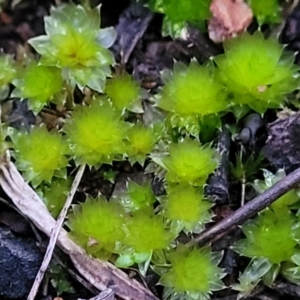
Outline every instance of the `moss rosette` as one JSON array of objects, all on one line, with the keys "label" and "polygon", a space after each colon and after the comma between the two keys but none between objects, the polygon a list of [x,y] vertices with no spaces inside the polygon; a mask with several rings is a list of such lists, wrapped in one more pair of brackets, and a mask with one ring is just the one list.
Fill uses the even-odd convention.
[{"label": "moss rosette", "polygon": [[296,252],[296,247],[297,243],[295,239],[295,219],[288,210],[283,210],[278,213],[268,209],[262,213],[256,218],[247,222],[242,226],[242,230],[246,237],[246,239],[240,240],[234,244],[233,249],[240,254],[251,258],[258,257],[267,258],[273,264],[279,264],[286,261],[289,261]]},{"label": "moss rosette", "polygon": [[77,162],[80,163],[86,163],[90,166],[97,166],[106,163],[111,163],[115,159],[121,159],[126,151],[125,141],[127,137],[128,124],[122,120],[119,113],[115,111],[111,105],[107,103],[101,104],[99,101],[95,100],[90,106],[81,107],[74,111],[72,116],[72,120],[66,125],[64,129],[67,134],[73,153]]},{"label": "moss rosette", "polygon": [[212,114],[216,114],[227,109],[229,103],[226,100],[226,93],[222,85],[215,79],[215,70],[212,65],[201,66],[193,60],[188,67],[179,62],[175,64],[173,73],[167,72],[164,77],[165,85],[162,90],[161,96],[158,100],[158,107],[168,112],[176,115],[180,118],[192,118]]},{"label": "moss rosette", "polygon": [[245,104],[257,112],[262,113],[268,108],[277,108],[283,103],[285,95],[292,92],[298,88],[299,82],[297,73],[299,68],[293,64],[294,60],[294,56],[283,52],[283,46],[278,43],[274,38],[265,39],[261,32],[256,32],[252,35],[245,33],[241,36],[224,43],[225,54],[217,56],[214,59],[218,67],[220,80],[224,82],[228,89],[233,95],[233,102],[236,104]]},{"label": "moss rosette", "polygon": [[99,197],[95,199],[89,198],[83,203],[73,207],[73,214],[68,215],[68,225],[71,230],[71,237],[87,250],[85,251],[101,259],[109,259],[112,253],[118,253],[119,249],[119,243],[123,241],[125,234],[123,229],[124,219],[124,211],[118,204],[112,201],[108,202],[103,197]]},{"label": "moss rosette", "polygon": [[211,216],[210,209],[212,204],[205,200],[203,194],[202,188],[200,189],[187,184],[179,184],[177,185],[172,185],[167,187],[167,196],[163,199],[162,204],[165,210],[165,216],[176,224],[176,222],[180,224],[179,228],[184,230],[186,232],[190,232],[199,233],[203,228],[205,223],[211,221]]},{"label": "moss rosette", "polygon": [[13,138],[15,151],[14,155],[16,159],[16,165],[23,173],[24,178],[34,186],[38,186],[42,181],[50,182],[53,176],[62,178],[66,178],[66,166],[69,164],[66,155],[70,154],[67,143],[58,132],[50,132],[44,127],[34,127],[29,134],[18,134]]},{"label": "moss rosette", "polygon": [[107,75],[111,74],[109,66],[115,63],[113,55],[107,48],[111,46],[115,38],[115,32],[111,29],[107,29],[99,30],[100,26],[100,12],[99,7],[92,10],[88,10],[79,5],[71,4],[65,4],[56,8],[52,8],[51,15],[45,17],[45,28],[46,34],[29,40],[30,45],[41,55],[41,65],[54,66],[64,69],[64,73],[69,74],[71,78],[71,82],[76,84],[83,89],[86,85],[99,92],[103,92]]},{"label": "moss rosette", "polygon": [[182,245],[179,245],[176,251],[168,255],[168,258],[171,264],[170,270],[164,273],[159,282],[166,287],[164,293],[166,295],[170,295],[164,299],[172,299],[175,295],[181,299],[187,300],[190,299],[210,299],[210,295],[212,292],[225,288],[220,278],[224,277],[223,270],[217,267],[222,257],[222,253],[212,253],[209,248],[205,248],[197,249],[199,248],[189,249]]},{"label": "moss rosette", "polygon": [[186,183],[198,186],[204,185],[208,177],[215,169],[218,165],[218,160],[219,160],[217,151],[211,148],[207,145],[201,146],[197,140],[192,140],[187,138],[179,142],[170,144],[169,149],[169,155],[167,156],[156,157],[152,156],[152,160],[166,170],[165,180],[171,183]]}]

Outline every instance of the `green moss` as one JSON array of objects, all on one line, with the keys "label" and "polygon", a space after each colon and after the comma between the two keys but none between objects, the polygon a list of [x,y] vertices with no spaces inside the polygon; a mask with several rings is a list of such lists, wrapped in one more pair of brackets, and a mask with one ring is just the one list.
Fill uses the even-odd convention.
[{"label": "green moss", "polygon": [[283,104],[286,94],[290,93],[298,88],[299,82],[297,73],[299,68],[293,65],[294,56],[283,53],[283,46],[278,43],[274,38],[265,39],[261,32],[257,32],[252,35],[245,33],[241,36],[224,43],[225,53],[214,58],[219,70],[219,74],[220,78],[226,85],[229,91],[233,92],[233,102],[240,105],[244,103],[257,112],[263,113],[268,108],[276,108]]},{"label": "green moss", "polygon": [[202,186],[207,179],[210,173],[212,173],[218,164],[217,152],[208,146],[201,146],[198,141],[187,138],[177,143],[171,144],[169,148],[169,156],[156,157],[152,156],[152,160],[159,165],[164,168],[167,172],[165,177],[167,181],[175,183],[179,182],[192,184],[196,186]]},{"label": "green moss", "polygon": [[161,95],[158,101],[158,106],[164,110],[182,117],[204,116],[205,115],[218,113],[226,109],[229,103],[225,101],[226,93],[221,84],[215,79],[215,70],[212,65],[205,66],[201,66],[193,60],[188,67],[180,63],[175,64],[173,73],[167,74],[164,76],[165,82]]},{"label": "green moss", "polygon": [[211,204],[207,201],[204,200],[203,191],[197,189],[189,185],[183,183],[174,186],[172,185],[167,187],[167,197],[163,202],[163,206],[165,209],[165,214],[168,219],[173,221],[175,224],[178,223],[179,231],[183,229],[188,232],[201,232],[204,228],[204,223],[209,221],[211,218],[209,211]]},{"label": "green moss", "polygon": [[279,23],[281,19],[280,13],[281,9],[280,5],[278,0],[267,0],[263,1],[259,0],[250,0],[246,1],[248,2],[252,10],[254,15],[257,19],[260,24],[269,23]]},{"label": "green moss", "polygon": [[100,14],[99,9],[87,10],[80,5],[67,4],[52,8],[50,16],[45,17],[45,30],[47,35],[36,37],[28,41],[41,56],[41,64],[49,66],[55,66],[64,69],[70,79],[70,84],[76,83],[79,87],[83,88],[87,85],[93,89],[102,92],[105,84],[106,76],[110,75],[110,71],[109,66],[114,63],[114,58],[111,52],[107,49],[113,42],[115,35],[111,30],[99,30],[100,24]]},{"label": "green moss", "polygon": [[70,215],[68,224],[71,229],[71,234],[76,241],[87,250],[87,252],[97,257],[104,259],[108,259],[112,253],[118,252],[118,243],[124,239],[125,233],[123,229],[124,219],[124,212],[118,204],[112,201],[108,202],[103,197],[99,197],[95,199],[89,198],[79,206],[74,207],[74,213]]},{"label": "green moss", "polygon": [[268,258],[272,264],[279,264],[282,262],[290,260],[293,255],[296,251],[295,247],[297,243],[294,238],[293,226],[295,222],[294,217],[286,210],[282,210],[279,215],[270,210],[266,210],[255,219],[249,221],[242,226],[243,233],[246,235],[246,239],[242,239],[235,244],[234,250],[243,255],[249,257],[261,257]]},{"label": "green moss", "polygon": [[42,197],[44,200],[46,204],[48,209],[51,213],[53,217],[57,218],[66,201],[68,193],[69,193],[71,186],[71,181],[68,179],[56,179],[52,181],[50,185],[44,185],[42,188]]},{"label": "green moss", "polygon": [[128,220],[127,225],[127,235],[124,242],[127,245],[134,248],[135,252],[139,253],[146,252],[150,252],[167,248],[168,246],[175,237],[171,232],[167,231],[165,224],[161,216],[150,216],[141,211],[138,211]]},{"label": "green moss", "polygon": [[26,68],[20,79],[14,80],[14,84],[18,90],[14,91],[14,95],[23,98],[28,98],[30,107],[36,112],[38,112],[47,104],[52,100],[55,95],[63,91],[63,80],[60,68],[43,66],[32,63]]},{"label": "green moss", "polygon": [[160,134],[155,126],[151,126],[147,127],[141,123],[137,123],[130,127],[127,134],[128,138],[126,152],[129,158],[129,161],[133,164],[138,161],[142,165],[144,165],[145,160],[147,156],[153,151],[156,144],[160,136]]},{"label": "green moss", "polygon": [[221,253],[213,256],[209,248],[196,249],[189,249],[179,245],[176,251],[168,255],[168,259],[170,260],[171,266],[170,270],[165,273],[161,278],[160,283],[166,287],[165,295],[169,295],[168,297],[164,297],[164,299],[173,299],[172,297],[178,296],[182,299],[186,300],[191,299],[210,299],[209,294],[213,291],[224,288],[221,279],[224,276],[221,269],[216,266],[222,256]]},{"label": "green moss", "polygon": [[67,134],[72,149],[77,162],[82,163],[86,163],[91,166],[98,165],[105,163],[110,163],[115,159],[122,158],[126,151],[125,142],[128,124],[123,121],[122,120],[119,113],[112,106],[107,103],[101,105],[98,100],[94,100],[90,107],[79,107],[74,111],[71,119],[64,129]]},{"label": "green moss", "polygon": [[111,100],[116,108],[120,110],[124,110],[125,108],[129,110],[134,110],[134,103],[139,101],[139,95],[140,89],[139,84],[128,74],[127,73],[117,76],[116,74],[113,78],[108,80],[106,84],[105,91],[107,95]]},{"label": "green moss", "polygon": [[22,133],[18,134],[13,137],[14,142],[13,145],[15,150],[14,155],[18,169],[22,171],[25,179],[33,184],[33,186],[38,186],[43,181],[50,182],[53,176],[62,178],[66,178],[66,167],[68,164],[68,160],[66,156],[69,152],[67,144],[60,134],[56,132],[50,132],[44,127],[34,127],[30,133]]},{"label": "green moss", "polygon": [[209,8],[211,0],[188,0],[184,1],[168,0],[151,0],[149,4],[151,9],[158,12],[165,14],[164,22],[163,27],[163,33],[166,35],[176,36],[180,36],[181,30],[185,27],[186,23],[191,23],[195,26],[202,29],[204,28],[204,21],[209,19],[211,14]]}]

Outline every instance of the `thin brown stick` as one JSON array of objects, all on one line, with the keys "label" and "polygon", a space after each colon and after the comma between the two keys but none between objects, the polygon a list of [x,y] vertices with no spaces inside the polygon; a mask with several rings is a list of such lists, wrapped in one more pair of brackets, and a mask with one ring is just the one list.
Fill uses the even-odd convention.
[{"label": "thin brown stick", "polygon": [[[113,284],[114,286],[116,295],[122,299],[127,300],[139,299],[142,300],[159,300],[148,289],[109,262],[101,261],[90,256],[70,238],[64,228],[61,228],[57,241],[57,246],[68,255],[79,273],[98,290],[105,290]],[[0,157],[0,185],[8,196],[19,210],[38,228],[48,236],[50,237],[55,226],[56,222],[48,210],[46,206],[39,197],[25,181],[12,162],[6,157]]]},{"label": "thin brown stick", "polygon": [[198,243],[198,244],[202,245],[206,244],[217,236],[229,229],[233,226],[243,223],[254,215],[262,210],[268,206],[272,203],[277,199],[289,191],[297,185],[300,181],[300,168],[298,168],[273,186],[267,190],[262,194],[259,195],[237,210],[233,214],[219,222],[218,223],[194,238],[194,240],[189,243],[189,245]]},{"label": "thin brown stick", "polygon": [[45,273],[47,269],[52,258],[53,253],[59,233],[67,214],[72,201],[82,177],[85,168],[85,164],[82,164],[78,170],[74,180],[70,191],[68,195],[65,203],[60,213],[55,226],[52,231],[47,249],[41,266],[36,276],[35,280],[28,296],[27,300],[34,300]]}]

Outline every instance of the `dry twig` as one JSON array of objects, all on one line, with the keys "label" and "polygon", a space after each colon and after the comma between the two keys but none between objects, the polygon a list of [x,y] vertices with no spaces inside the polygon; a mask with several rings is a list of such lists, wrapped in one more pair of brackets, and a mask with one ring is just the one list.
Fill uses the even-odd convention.
[{"label": "dry twig", "polygon": [[27,299],[30,300],[34,300],[45,273],[50,263],[59,233],[60,230],[67,215],[69,208],[71,204],[80,182],[85,168],[85,164],[82,164],[78,170],[74,180],[70,191],[67,197],[67,199],[62,209],[56,222],[55,226],[52,231],[47,249],[41,266],[37,274],[34,282],[30,292]]},{"label": "dry twig", "polygon": [[233,226],[244,223],[248,219],[268,206],[280,197],[296,186],[300,181],[300,167],[293,172],[288,175],[283,179],[270,188],[262,194],[259,195],[234,212],[233,214],[219,222],[196,237],[190,244],[200,243],[200,245],[204,245],[222,233],[229,229]]},{"label": "dry twig", "polygon": [[[75,267],[83,277],[99,290],[104,290],[111,286],[115,286],[115,294],[125,300],[157,300],[157,298],[147,289],[135,280],[130,278],[123,272],[110,263],[94,259],[87,255],[85,251],[68,237],[67,232],[62,228],[59,232],[57,239],[57,246],[61,248],[64,252],[68,254]],[[4,160],[0,165],[0,185],[13,202],[24,215],[43,232],[48,236],[51,236],[52,231],[55,227],[56,221],[51,215],[42,201],[24,180],[12,162]]]}]

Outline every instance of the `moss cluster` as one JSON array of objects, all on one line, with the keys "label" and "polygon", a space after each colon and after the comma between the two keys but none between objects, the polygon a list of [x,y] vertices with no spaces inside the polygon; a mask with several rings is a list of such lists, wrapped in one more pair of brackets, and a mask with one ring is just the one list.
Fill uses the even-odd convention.
[{"label": "moss cluster", "polygon": [[[201,65],[193,59],[188,66],[176,62],[173,71],[165,71],[162,75],[164,84],[156,96],[146,103],[152,108],[147,111],[153,123],[144,121],[142,92],[139,83],[130,75],[126,73],[112,75],[111,70],[115,62],[112,53],[108,50],[117,35],[112,28],[100,30],[100,8],[90,9],[74,4],[65,4],[52,9],[50,16],[45,17],[45,35],[31,39],[29,42],[41,57],[38,61],[27,63],[18,74],[16,65],[10,56],[2,56],[0,60],[4,76],[0,76],[0,88],[7,90],[10,83],[15,87],[13,94],[22,99],[27,98],[33,111],[38,113],[47,105],[57,104],[68,112],[69,116],[61,127],[50,132],[44,127],[35,126],[28,132],[11,134],[13,153],[17,165],[26,180],[39,189],[42,196],[53,215],[58,215],[70,185],[66,169],[70,165],[86,164],[91,168],[99,169],[103,164],[112,164],[117,161],[127,161],[134,167],[151,169],[162,180],[166,194],[161,197],[156,197],[149,182],[140,185],[134,182],[129,182],[125,193],[108,201],[102,196],[94,198],[88,197],[84,203],[73,206],[68,222],[72,237],[91,254],[102,259],[112,259],[120,268],[137,264],[144,273],[150,263],[156,271],[158,264],[162,271],[160,283],[165,286],[165,299],[209,299],[210,292],[224,288],[221,279],[224,274],[218,266],[223,253],[214,253],[208,248],[190,249],[178,243],[179,234],[199,233],[211,219],[211,203],[204,197],[204,189],[207,179],[217,169],[220,159],[220,153],[212,147],[211,137],[221,124],[221,117],[238,108],[264,113],[266,109],[280,107],[288,94],[299,88],[298,69],[293,63],[294,57],[285,53],[283,47],[273,38],[265,39],[261,31],[251,35],[247,33],[223,44],[226,52]],[[252,273],[264,264],[263,280],[269,284],[279,271],[289,280],[294,281],[300,271],[292,271],[300,266],[298,257],[299,227],[297,218],[289,213],[288,206],[296,203],[298,196],[296,191],[286,195],[275,205],[242,227],[246,239],[237,242],[234,248],[240,254],[253,258],[254,264],[249,267]],[[209,1],[151,1],[150,6],[156,10],[166,14],[165,26],[172,24],[171,32],[175,32],[186,21],[198,25],[209,17]],[[256,9],[261,22],[275,21],[264,9],[264,16],[258,3],[249,0]],[[241,286],[254,286],[261,278],[248,278],[246,273],[237,289],[243,290]],[[74,88],[79,88],[84,98],[80,103],[74,101]],[[266,187],[260,181],[254,184],[259,191]],[[156,108],[164,117],[156,121]],[[270,1],[265,3],[265,7],[274,3]]]}]

